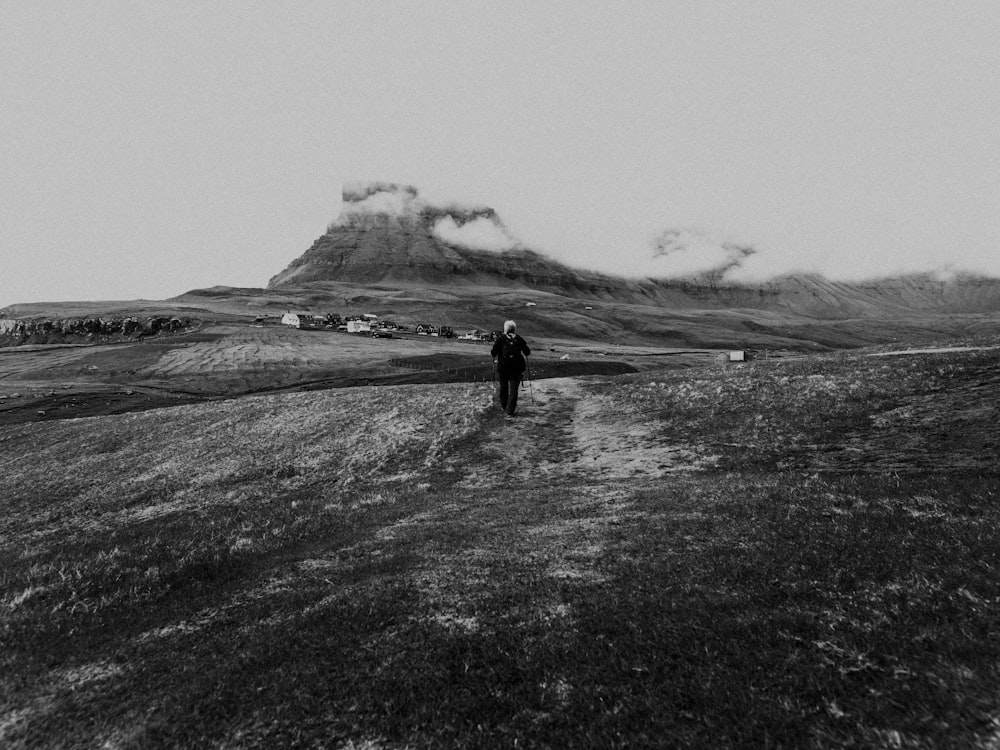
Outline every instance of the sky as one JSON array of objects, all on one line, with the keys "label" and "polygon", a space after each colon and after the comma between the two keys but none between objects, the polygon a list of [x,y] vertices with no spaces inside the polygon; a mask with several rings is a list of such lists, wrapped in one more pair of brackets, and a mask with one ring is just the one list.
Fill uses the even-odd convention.
[{"label": "sky", "polygon": [[844,280],[922,271],[1000,273],[1000,3],[987,2],[851,2],[660,0],[653,2],[300,1],[0,1],[0,305],[35,301],[161,299],[216,284],[259,288],[305,251],[340,213],[342,185],[376,179],[414,185],[426,201],[492,206],[522,244],[572,265],[626,275],[671,275],[671,257],[687,271],[738,246],[746,277],[809,271]]}]

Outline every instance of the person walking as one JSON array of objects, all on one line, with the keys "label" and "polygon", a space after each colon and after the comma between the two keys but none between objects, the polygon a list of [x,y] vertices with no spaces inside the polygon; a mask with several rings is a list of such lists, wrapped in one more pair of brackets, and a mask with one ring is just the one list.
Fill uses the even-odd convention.
[{"label": "person walking", "polygon": [[498,395],[501,408],[509,416],[514,416],[517,407],[518,391],[522,376],[527,366],[526,357],[530,355],[530,349],[524,339],[516,333],[516,323],[512,320],[507,320],[504,324],[504,333],[496,339],[491,350],[499,382],[499,390]]}]

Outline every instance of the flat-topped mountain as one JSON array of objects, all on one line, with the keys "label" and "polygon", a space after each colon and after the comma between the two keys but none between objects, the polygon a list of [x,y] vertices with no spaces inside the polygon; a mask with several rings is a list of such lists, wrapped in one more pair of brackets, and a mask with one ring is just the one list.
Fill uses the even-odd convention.
[{"label": "flat-topped mountain", "polygon": [[572,288],[607,285],[608,281],[598,274],[574,269],[524,247],[511,236],[493,209],[486,207],[435,206],[421,200],[415,188],[391,183],[368,183],[344,187],[341,215],[304,254],[268,282],[269,290],[327,281],[374,284],[390,282],[408,286],[528,286],[534,288]]}]

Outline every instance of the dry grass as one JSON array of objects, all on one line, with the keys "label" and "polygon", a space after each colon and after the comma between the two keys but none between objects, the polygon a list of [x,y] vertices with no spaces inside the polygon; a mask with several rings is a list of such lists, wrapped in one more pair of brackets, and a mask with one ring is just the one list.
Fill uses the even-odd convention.
[{"label": "dry grass", "polygon": [[1000,479],[995,471],[998,352],[982,350],[887,359],[845,356],[608,378],[536,381],[523,395],[520,417],[508,423],[491,410],[486,385],[409,386],[270,395],[114,416],[10,426],[0,436],[0,742],[11,747],[644,747],[992,747],[998,740],[997,683],[1000,655],[994,624],[1000,614]]}]

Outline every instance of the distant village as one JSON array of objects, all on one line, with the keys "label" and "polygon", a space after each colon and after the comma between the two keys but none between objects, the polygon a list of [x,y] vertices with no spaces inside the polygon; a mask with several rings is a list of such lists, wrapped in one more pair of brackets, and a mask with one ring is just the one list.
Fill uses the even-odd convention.
[{"label": "distant village", "polygon": [[[286,312],[281,319],[281,324],[292,328],[310,330],[330,329],[377,337],[389,338],[396,334],[411,334],[479,341],[494,341],[500,332],[476,329],[458,334],[448,325],[419,324],[411,328],[369,313],[343,317],[335,313],[320,315],[301,312]],[[267,319],[261,315],[255,319],[252,325],[263,326],[267,323]]]}]

